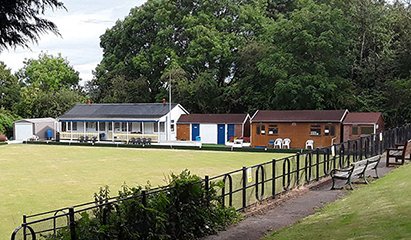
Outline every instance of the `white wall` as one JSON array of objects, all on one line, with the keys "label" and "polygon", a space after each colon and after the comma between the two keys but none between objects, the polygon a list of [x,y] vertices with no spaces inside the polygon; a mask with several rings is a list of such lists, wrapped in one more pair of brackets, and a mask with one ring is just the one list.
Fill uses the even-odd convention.
[{"label": "white wall", "polygon": [[177,127],[177,121],[180,117],[181,115],[186,114],[187,114],[182,108],[179,104],[178,105],[174,107],[171,111],[171,120],[174,120],[174,131],[170,131],[169,127],[168,116],[169,118],[170,114],[168,114],[160,118],[160,122],[166,122],[165,127],[166,133],[168,133],[170,137],[169,141],[176,141]]},{"label": "white wall", "polygon": [[24,141],[32,137],[34,129],[33,128],[33,124],[28,122],[23,122],[19,123],[15,123],[14,128],[14,132],[15,140],[24,140]]},{"label": "white wall", "polygon": [[217,144],[217,136],[218,138],[217,129],[217,124],[200,124],[200,133],[201,141],[202,143]]}]

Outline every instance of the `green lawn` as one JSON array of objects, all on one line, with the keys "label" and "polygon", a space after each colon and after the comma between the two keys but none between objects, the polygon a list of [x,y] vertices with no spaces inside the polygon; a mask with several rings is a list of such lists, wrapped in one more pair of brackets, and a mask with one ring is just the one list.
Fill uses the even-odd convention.
[{"label": "green lawn", "polygon": [[411,165],[407,165],[393,171],[383,178],[375,182],[368,186],[357,189],[343,199],[328,205],[323,209],[317,213],[306,218],[296,225],[283,229],[268,236],[264,240],[293,239],[382,239],[411,239],[411,181],[410,177]]},{"label": "green lawn", "polygon": [[208,175],[213,176],[246,166],[268,161],[273,158],[280,158],[291,154],[198,151],[115,148],[33,145],[0,145],[0,239],[8,239],[13,229],[21,223],[22,214],[31,214],[92,200],[93,193],[101,186],[109,185],[113,196],[124,182],[128,185],[144,184],[149,180],[153,186],[165,185],[165,179],[171,172],[178,173],[185,169],[201,176]]}]

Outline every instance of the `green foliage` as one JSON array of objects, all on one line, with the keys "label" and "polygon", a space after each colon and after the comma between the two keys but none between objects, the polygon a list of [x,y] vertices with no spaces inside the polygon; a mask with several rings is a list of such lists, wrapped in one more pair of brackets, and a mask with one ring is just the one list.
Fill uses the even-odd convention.
[{"label": "green foliage", "polygon": [[75,71],[72,66],[70,66],[68,61],[59,54],[57,57],[43,53],[41,53],[38,59],[29,59],[24,62],[24,66],[18,73],[19,80],[25,84],[25,85],[45,91],[55,91],[62,88],[72,88],[77,86],[80,80],[79,76],[79,72]]},{"label": "green foliage", "polygon": [[19,94],[20,86],[17,79],[6,66],[3,62],[0,62],[0,108],[9,109],[9,110],[13,108],[14,104],[19,101],[20,96]]},{"label": "green foliage", "polygon": [[[143,6],[132,9],[124,21],[119,21],[100,38],[104,56],[95,73],[95,78],[88,87],[95,102],[150,102],[168,98],[167,90],[171,81],[173,101],[181,103],[191,112],[214,113],[241,112],[252,112],[258,109],[340,109],[347,108],[351,111],[382,111],[386,117],[399,108],[391,104],[390,96],[394,94],[396,82],[411,78],[411,7],[406,1],[340,0],[304,0],[242,1],[226,0],[222,1],[148,0]],[[407,119],[396,117],[387,117],[388,125],[401,124]],[[409,107],[404,105],[407,112]]]},{"label": "green foliage", "polygon": [[7,110],[1,109],[0,107],[0,134],[4,134],[10,139],[13,135],[13,122],[19,119],[20,117]]},{"label": "green foliage", "polygon": [[39,38],[39,35],[48,31],[58,34],[56,25],[52,22],[41,17],[45,12],[45,10],[50,8],[53,9],[64,8],[63,3],[57,0],[49,0],[45,1],[39,0],[28,0],[22,1],[4,0],[1,2],[0,19],[0,50],[7,47],[26,46],[28,42],[32,41],[36,42]]},{"label": "green foliage", "polygon": [[[200,177],[191,174],[186,170],[179,175],[170,175],[168,188],[158,192],[150,193],[150,186],[143,187],[139,186],[132,188],[124,186],[119,193],[118,201],[114,203],[109,203],[110,193],[108,187],[102,188],[95,195],[96,207],[91,214],[83,212],[80,219],[76,222],[76,233],[79,240],[97,240],[102,238],[111,239],[127,239],[131,240],[146,239],[197,239],[215,232],[224,228],[238,218],[238,214],[233,208],[226,208],[221,205],[217,196],[217,188],[222,184],[210,183],[210,190],[206,191],[204,183]],[[70,234],[68,229],[63,229],[58,232],[57,237],[51,237],[48,239],[69,239]],[[144,201],[142,197],[143,189],[148,192]]]},{"label": "green foliage", "polygon": [[42,53],[38,59],[30,59],[25,61],[25,65],[17,74],[17,75],[22,86],[20,90],[20,101],[14,105],[13,109],[21,116],[27,118],[52,117],[58,117],[79,102],[84,102],[85,98],[78,84],[80,80],[79,73],[72,68],[67,60],[60,55],[56,57]]},{"label": "green foliage", "polygon": [[[121,89],[116,87],[116,80],[119,76],[128,82],[138,82],[141,93],[139,99],[129,99],[133,101],[155,101],[166,96],[170,72],[175,71],[184,72],[184,79],[179,76],[172,77],[172,82],[178,86],[172,90],[174,95],[173,102],[184,102],[186,107],[194,111],[220,111],[221,104],[214,97],[221,94],[229,79],[233,77],[234,61],[237,50],[246,43],[246,39],[252,38],[262,30],[263,14],[265,10],[264,1],[236,1],[232,0],[216,1],[150,0],[142,6],[131,10],[130,14],[123,21],[119,21],[101,37],[101,44],[104,50],[104,56],[95,73],[96,77],[88,86],[95,101],[100,102],[115,102],[123,100],[125,95],[133,95],[125,88]],[[196,103],[198,99],[202,99],[200,103]],[[215,103],[209,103],[215,99]]]},{"label": "green foliage", "polygon": [[39,90],[40,89],[29,87],[23,87],[21,90],[21,101],[16,104],[15,109],[18,114],[26,118],[58,117],[71,108],[77,103],[86,101],[84,97],[81,92],[64,88],[52,92]]}]

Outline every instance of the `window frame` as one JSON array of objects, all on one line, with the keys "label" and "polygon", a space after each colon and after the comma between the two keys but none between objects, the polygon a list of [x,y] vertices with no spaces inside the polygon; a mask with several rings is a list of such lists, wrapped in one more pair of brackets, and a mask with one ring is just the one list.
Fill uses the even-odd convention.
[{"label": "window frame", "polygon": [[[359,132],[359,127],[356,125],[354,125],[350,128],[352,129],[351,134],[354,135],[360,135]],[[355,132],[354,130],[355,128]]]},{"label": "window frame", "polygon": [[[322,130],[322,128],[320,124],[311,124],[310,127],[310,136],[321,136]],[[318,134],[313,134],[313,132],[315,132]]]},{"label": "window frame", "polygon": [[278,135],[279,133],[279,129],[277,124],[269,124],[268,127],[268,135]]}]

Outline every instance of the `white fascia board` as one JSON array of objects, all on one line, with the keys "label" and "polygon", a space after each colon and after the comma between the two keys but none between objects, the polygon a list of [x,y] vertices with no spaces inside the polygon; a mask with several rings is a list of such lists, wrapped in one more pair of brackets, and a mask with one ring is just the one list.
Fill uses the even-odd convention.
[{"label": "white fascia board", "polygon": [[341,119],[340,118],[340,123],[343,123],[343,121],[349,112],[348,109],[346,109]]},{"label": "white fascia board", "polygon": [[250,121],[250,123],[254,121],[253,120],[259,111],[258,109],[251,118]]}]

